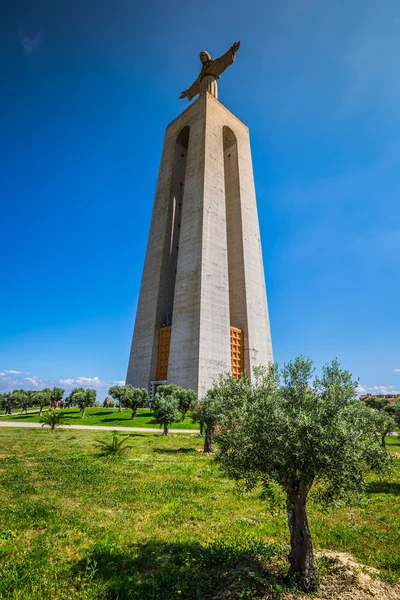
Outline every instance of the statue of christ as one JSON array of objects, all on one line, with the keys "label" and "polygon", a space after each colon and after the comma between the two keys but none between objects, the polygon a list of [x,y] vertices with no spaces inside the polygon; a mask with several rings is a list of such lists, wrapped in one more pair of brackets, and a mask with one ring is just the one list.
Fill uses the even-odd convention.
[{"label": "statue of christ", "polygon": [[233,44],[226,53],[217,59],[213,60],[207,51],[202,51],[200,54],[200,60],[202,64],[202,68],[198,77],[190,87],[182,92],[179,98],[186,98],[190,101],[198,94],[203,94],[207,91],[215,97],[218,98],[218,92],[217,81],[225,70],[229,66],[234,62],[236,53],[240,46],[240,41]]}]

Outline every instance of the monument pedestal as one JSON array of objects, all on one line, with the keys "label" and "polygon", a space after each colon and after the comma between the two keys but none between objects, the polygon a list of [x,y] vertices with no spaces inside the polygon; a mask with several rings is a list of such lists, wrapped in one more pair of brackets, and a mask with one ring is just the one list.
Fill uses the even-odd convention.
[{"label": "monument pedestal", "polygon": [[167,127],[165,137],[137,311],[126,383],[137,387],[154,388],[154,382],[164,381],[193,389],[200,397],[210,388],[219,374],[231,372],[237,377],[245,371],[251,378],[253,366],[269,364],[272,360],[272,350],[248,128],[214,97],[207,92],[193,103]]}]

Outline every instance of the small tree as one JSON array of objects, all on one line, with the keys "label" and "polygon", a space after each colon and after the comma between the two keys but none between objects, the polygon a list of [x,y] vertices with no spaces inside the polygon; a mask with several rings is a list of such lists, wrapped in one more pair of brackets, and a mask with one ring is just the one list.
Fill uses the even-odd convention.
[{"label": "small tree", "polygon": [[385,448],[386,446],[386,438],[389,433],[395,430],[396,426],[396,420],[385,410],[380,411],[376,411],[374,415],[374,421],[376,425],[380,438],[382,447]]},{"label": "small tree", "polygon": [[395,425],[396,428],[400,428],[400,403],[399,399],[396,403],[387,405],[384,410],[389,415],[394,419]]},{"label": "small tree", "polygon": [[79,406],[81,413],[81,417],[84,418],[85,412],[86,407],[94,406],[96,399],[96,390],[91,388],[85,389],[83,387],[79,387],[72,390],[70,397],[73,404]]},{"label": "small tree", "polygon": [[213,440],[216,426],[224,420],[234,418],[238,416],[241,407],[250,390],[250,380],[245,376],[238,380],[229,375],[219,377],[216,383],[196,405],[192,409],[192,420],[200,423],[200,435],[204,426],[206,426],[204,441],[204,453],[214,453]]},{"label": "small tree", "polygon": [[103,402],[103,408],[114,408],[115,406],[115,400],[110,397],[106,397]]},{"label": "small tree", "polygon": [[178,399],[179,405],[179,410],[182,414],[180,421],[183,422],[185,418],[188,411],[192,409],[196,402],[197,397],[194,391],[190,389],[186,389],[176,385],[172,384],[162,385],[158,386],[157,391],[158,393],[163,395],[164,397],[173,396]]},{"label": "small tree", "polygon": [[42,390],[38,390],[40,391],[35,392],[34,401],[34,403],[38,405],[39,407],[39,416],[41,416],[43,411],[44,406],[50,406],[51,404],[51,398],[50,394],[51,390],[49,388],[45,388]]},{"label": "small tree", "polygon": [[12,393],[10,398],[12,406],[15,407],[27,408],[29,404],[30,396],[30,395],[27,390],[21,389],[15,389]]},{"label": "small tree", "polygon": [[52,405],[55,400],[57,403],[60,402],[63,397],[64,393],[64,389],[56,387],[54,387],[54,388],[50,390],[50,400]]},{"label": "small tree", "polygon": [[314,483],[318,482],[318,497],[320,502],[334,503],[363,490],[365,470],[371,467],[379,473],[384,472],[390,458],[378,441],[372,411],[356,400],[357,382],[352,381],[350,373],[341,370],[337,361],[324,366],[321,379],[314,378],[313,361],[299,357],[279,371],[277,366],[258,371],[256,380],[242,406],[239,418],[225,419],[218,429],[216,436],[220,450],[217,457],[225,472],[237,480],[242,480],[250,489],[260,480],[266,489],[271,489],[271,483],[278,484],[286,494],[286,504],[291,546],[289,575],[298,577],[301,588],[310,592],[316,588],[316,568],[306,510],[308,495]]},{"label": "small tree", "polygon": [[153,410],[156,421],[164,427],[163,435],[168,435],[169,429],[169,425],[177,421],[179,414],[179,399],[172,395],[163,396],[161,392],[157,392],[153,404]]},{"label": "small tree", "polygon": [[11,404],[11,393],[9,392],[5,392],[1,394],[0,395],[0,409],[3,410],[7,411],[7,407]]},{"label": "small tree", "polygon": [[363,401],[365,405],[371,408],[375,412],[374,419],[381,438],[381,444],[385,449],[386,445],[386,438],[389,433],[395,430],[396,426],[400,425],[400,407],[397,402],[394,404],[390,403],[388,399],[371,396]]},{"label": "small tree", "polygon": [[122,389],[126,386],[116,386],[118,385],[110,387],[108,394],[113,398],[113,399],[118,401],[118,404],[119,412],[122,412],[122,404],[124,393],[124,389]]},{"label": "small tree", "polygon": [[181,423],[185,420],[187,412],[193,409],[196,403],[197,399],[196,393],[193,390],[189,389],[180,388],[180,389],[177,395],[179,402],[179,410],[181,413]]},{"label": "small tree", "polygon": [[122,398],[123,405],[128,408],[132,409],[131,419],[135,419],[137,412],[137,408],[142,407],[149,398],[148,392],[146,388],[135,388],[129,384],[125,386],[121,386],[125,388]]}]

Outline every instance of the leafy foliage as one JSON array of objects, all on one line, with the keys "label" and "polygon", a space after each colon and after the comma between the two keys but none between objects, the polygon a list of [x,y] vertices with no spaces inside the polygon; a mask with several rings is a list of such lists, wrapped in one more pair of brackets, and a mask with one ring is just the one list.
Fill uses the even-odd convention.
[{"label": "leafy foliage", "polygon": [[109,389],[109,393],[113,398],[118,399],[120,406],[123,405],[124,407],[132,409],[132,419],[136,418],[137,409],[145,404],[149,397],[148,392],[145,388],[136,388],[128,384],[129,385],[117,386],[113,386]]},{"label": "leafy foliage", "polygon": [[42,427],[48,424],[51,428],[53,430],[58,426],[64,423],[65,417],[65,413],[62,411],[47,411],[43,416],[40,421],[42,423]]},{"label": "leafy foliage", "polygon": [[114,408],[115,406],[115,400],[110,397],[106,397],[103,402],[103,407],[106,408]]},{"label": "leafy foliage", "polygon": [[126,446],[125,443],[129,439],[129,435],[122,436],[114,431],[111,436],[101,440],[96,440],[95,445],[100,449],[100,456],[115,456],[120,455],[132,446]]},{"label": "leafy foliage", "polygon": [[12,401],[11,396],[12,396],[10,392],[5,392],[0,394],[0,409],[3,410],[7,410],[7,408],[10,404],[12,407]]},{"label": "leafy foliage", "polygon": [[40,408],[39,415],[41,415],[44,407],[46,406],[50,406],[51,404],[51,391],[49,388],[45,388],[42,390],[38,390],[35,394],[34,399],[34,403],[37,404]]},{"label": "leafy foliage", "polygon": [[[179,414],[179,399],[171,393],[164,396],[161,390],[156,393],[153,405],[153,410],[156,421],[164,427],[163,435],[168,435],[169,425],[177,421]],[[160,386],[159,389],[164,386]]]},{"label": "leafy foliage", "polygon": [[374,419],[379,433],[381,437],[381,443],[384,448],[386,444],[386,438],[388,434],[396,429],[396,427],[400,427],[400,399],[398,399],[396,403],[392,403],[386,398],[380,398],[373,396],[371,396],[362,401],[366,404],[365,405],[371,408],[374,412]]},{"label": "leafy foliage", "polygon": [[385,407],[385,412],[389,415],[394,419],[396,428],[400,428],[400,400],[394,404],[390,404]]},{"label": "leafy foliage", "polygon": [[306,512],[307,497],[312,485],[318,484],[318,498],[321,503],[335,504],[360,492],[364,489],[364,473],[371,468],[382,474],[389,464],[389,456],[379,444],[375,420],[371,410],[355,399],[357,386],[350,373],[342,370],[336,360],[324,366],[321,378],[315,377],[312,360],[299,357],[279,370],[277,365],[257,370],[255,383],[249,386],[240,410],[235,406],[231,418],[226,418],[218,428],[216,437],[220,448],[217,458],[224,471],[250,488],[261,482],[265,491],[271,482],[277,483],[285,493],[291,542],[290,575],[298,576],[301,587],[308,592],[316,587],[316,570]]},{"label": "leafy foliage", "polygon": [[173,396],[178,399],[179,406],[179,410],[181,413],[181,422],[185,421],[186,413],[189,411],[195,406],[197,398],[196,393],[192,390],[183,388],[179,386],[172,384],[167,385],[162,385],[158,386],[157,391],[158,393],[163,395],[164,397]]},{"label": "leafy foliage", "polygon": [[79,387],[72,390],[70,397],[73,405],[77,405],[81,410],[81,415],[83,419],[85,415],[85,408],[90,406],[94,406],[96,399],[96,390],[91,388],[85,389],[83,387]]},{"label": "leafy foliage", "polygon": [[59,402],[62,398],[64,394],[64,389],[56,387],[55,387],[49,391],[50,398],[51,402],[55,402],[53,401]]},{"label": "leafy foliage", "polygon": [[249,379],[246,376],[238,380],[229,375],[219,377],[216,383],[198,403],[194,407],[192,411],[192,420],[206,424],[206,431],[204,443],[204,453],[210,453],[214,452],[213,445],[213,439],[216,425],[227,419],[233,419],[238,418],[242,406],[251,388]]}]

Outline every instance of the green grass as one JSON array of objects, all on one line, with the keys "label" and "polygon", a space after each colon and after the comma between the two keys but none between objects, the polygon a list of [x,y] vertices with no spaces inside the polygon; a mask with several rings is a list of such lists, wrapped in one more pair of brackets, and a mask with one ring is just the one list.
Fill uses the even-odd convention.
[{"label": "green grass", "polygon": [[[285,513],[279,508],[272,515],[258,490],[239,496],[233,482],[222,476],[212,457],[198,452],[203,442],[199,437],[182,434],[166,438],[158,434],[131,434],[129,443],[132,447],[122,457],[99,458],[94,442],[106,434],[82,430],[0,429],[0,496],[3,502],[0,517],[0,598],[24,599],[171,600],[178,598],[205,600],[221,597],[222,592],[231,591],[230,599],[280,598],[288,585],[284,577],[287,568],[288,534]],[[400,459],[395,459],[393,473],[382,481],[372,477],[360,505],[324,512],[310,505],[309,520],[315,548],[349,551],[362,563],[378,568],[387,580],[396,580],[400,569],[400,543],[398,529],[400,518]],[[397,453],[398,441],[390,438],[389,443]]]},{"label": "green grass", "polygon": [[[96,408],[87,408],[85,412],[85,419],[81,418],[80,408],[65,409],[65,424],[88,425],[99,425],[115,427],[140,427],[160,429],[160,425],[156,423],[153,412],[148,409],[138,409],[136,419],[131,419],[132,410],[124,410],[120,413],[118,409]],[[40,420],[39,411],[22,415],[18,414],[9,416],[4,415],[0,415],[0,420],[14,421],[19,422],[37,422]],[[188,414],[184,422],[171,425],[171,429],[188,429],[199,430],[199,425],[193,423]]]}]

